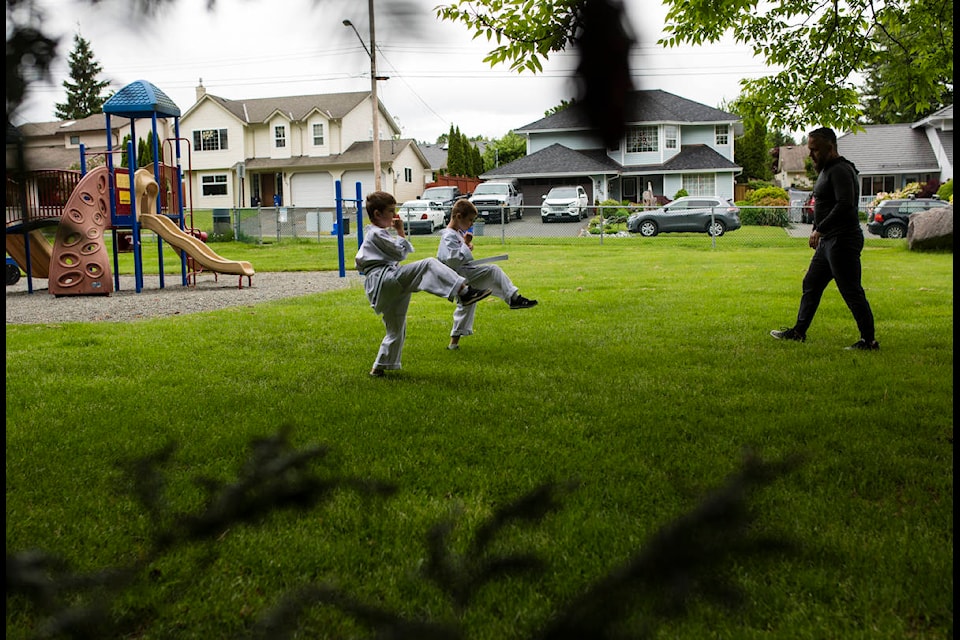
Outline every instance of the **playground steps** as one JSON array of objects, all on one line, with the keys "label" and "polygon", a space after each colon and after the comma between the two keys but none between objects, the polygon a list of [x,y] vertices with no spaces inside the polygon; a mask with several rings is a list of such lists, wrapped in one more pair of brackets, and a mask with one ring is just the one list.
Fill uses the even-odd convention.
[{"label": "playground steps", "polygon": [[[53,247],[40,230],[36,229],[29,232],[31,263],[29,271],[31,277],[42,278],[48,278]],[[21,270],[28,272],[27,266],[25,240],[22,233],[6,233],[6,251],[17,263]]]}]

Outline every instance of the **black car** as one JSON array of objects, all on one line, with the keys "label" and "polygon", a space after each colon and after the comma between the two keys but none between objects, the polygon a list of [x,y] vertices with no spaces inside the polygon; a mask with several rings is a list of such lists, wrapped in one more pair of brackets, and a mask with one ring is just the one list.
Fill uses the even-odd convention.
[{"label": "black car", "polygon": [[906,237],[909,219],[914,213],[942,207],[950,206],[948,202],[935,198],[909,198],[885,200],[879,203],[868,217],[867,229],[869,233],[886,238],[892,238],[897,239]]}]

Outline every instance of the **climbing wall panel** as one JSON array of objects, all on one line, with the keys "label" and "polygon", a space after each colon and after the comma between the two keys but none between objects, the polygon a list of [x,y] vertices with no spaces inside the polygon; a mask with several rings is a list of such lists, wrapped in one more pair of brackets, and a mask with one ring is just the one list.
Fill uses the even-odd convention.
[{"label": "climbing wall panel", "polygon": [[79,182],[67,202],[57,231],[50,263],[49,292],[57,296],[84,295],[106,295],[114,291],[108,253],[104,243],[104,233],[110,224],[109,193],[109,175],[106,167],[100,167],[91,171]]}]

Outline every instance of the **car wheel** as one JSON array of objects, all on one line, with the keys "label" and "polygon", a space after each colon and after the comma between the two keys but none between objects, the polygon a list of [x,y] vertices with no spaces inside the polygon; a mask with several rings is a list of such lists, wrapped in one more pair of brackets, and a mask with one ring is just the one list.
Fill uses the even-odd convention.
[{"label": "car wheel", "polygon": [[650,220],[645,220],[640,223],[639,228],[639,232],[642,236],[647,237],[652,237],[658,235],[658,228],[656,223]]},{"label": "car wheel", "polygon": [[712,236],[718,237],[724,235],[725,229],[724,223],[719,220],[715,220],[709,224],[707,228],[707,233]]},{"label": "car wheel", "polygon": [[906,227],[900,224],[892,224],[885,228],[883,235],[884,238],[899,239],[906,237]]},{"label": "car wheel", "polygon": [[516,215],[516,219],[518,220],[522,220],[523,215],[523,211],[522,207],[517,209]]}]

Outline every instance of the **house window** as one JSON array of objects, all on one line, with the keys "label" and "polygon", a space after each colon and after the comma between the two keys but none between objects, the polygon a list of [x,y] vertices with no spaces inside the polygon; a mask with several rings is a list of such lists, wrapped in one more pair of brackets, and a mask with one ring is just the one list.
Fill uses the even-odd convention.
[{"label": "house window", "polygon": [[275,138],[275,148],[284,148],[286,145],[286,130],[285,126],[277,126],[274,128]]},{"label": "house window", "polygon": [[202,196],[214,196],[227,195],[227,174],[217,174],[215,175],[202,176],[201,180],[202,186]]},{"label": "house window", "polygon": [[659,147],[658,140],[658,131],[656,126],[637,126],[630,128],[627,132],[627,153],[650,152],[658,151]]},{"label": "house window", "polygon": [[78,135],[71,135],[69,139],[70,143],[70,145],[79,145],[80,143],[80,136]]},{"label": "house window", "polygon": [[891,175],[881,176],[867,176],[861,178],[861,196],[874,196],[882,192],[890,193],[896,191],[896,181],[895,176]]},{"label": "house window", "polygon": [[197,130],[193,132],[194,144],[194,148],[199,151],[218,150],[225,150],[228,148],[227,141],[227,129],[210,129],[208,130]]},{"label": "house window", "polygon": [[729,145],[729,125],[715,125],[715,144],[718,146],[725,146]]},{"label": "house window", "polygon": [[313,146],[322,146],[325,144],[324,139],[324,126],[321,122],[317,124],[313,124]]},{"label": "house window", "polygon": [[412,183],[413,179],[412,173],[412,169],[410,168],[404,168],[404,181],[407,183]]},{"label": "house window", "polygon": [[670,150],[677,149],[678,141],[678,128],[674,125],[666,125],[664,128],[664,144],[665,148]]},{"label": "house window", "polygon": [[687,174],[682,177],[682,187],[691,196],[712,196],[716,195],[715,174]]}]

